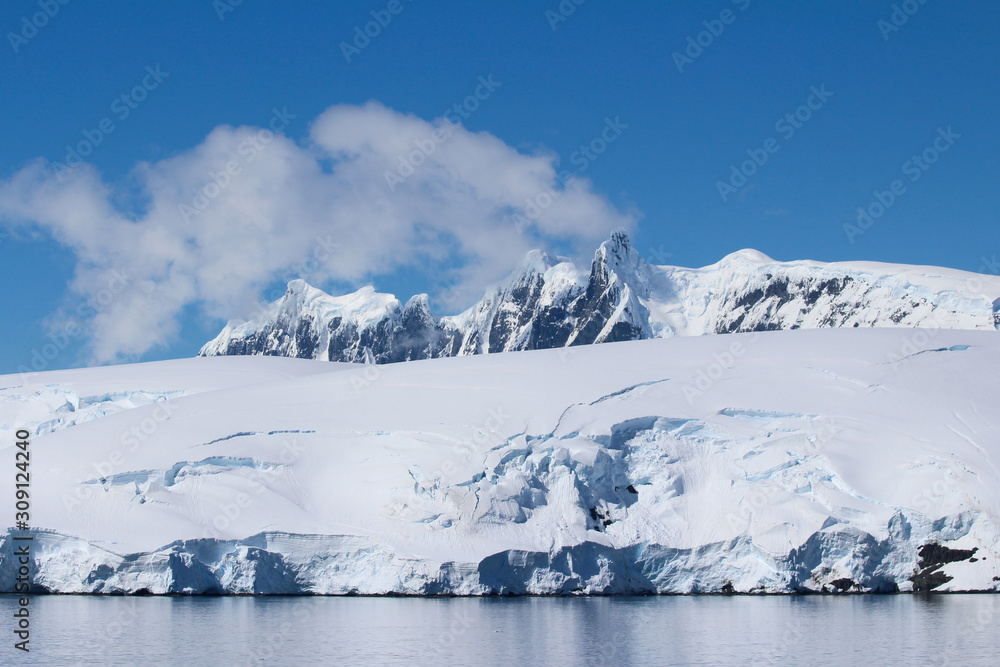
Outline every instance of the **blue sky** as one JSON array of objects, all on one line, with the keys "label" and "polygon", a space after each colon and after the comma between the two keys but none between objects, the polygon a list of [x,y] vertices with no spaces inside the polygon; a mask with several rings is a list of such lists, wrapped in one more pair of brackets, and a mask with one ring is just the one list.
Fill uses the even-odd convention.
[{"label": "blue sky", "polygon": [[[190,356],[229,319],[248,316],[256,299],[273,297],[305,264],[309,281],[336,292],[371,283],[402,298],[418,292],[458,292],[456,300],[437,299],[440,315],[466,304],[532,245],[586,258],[613,225],[630,226],[636,246],[649,261],[690,266],[706,265],[735,250],[750,246],[778,259],[874,260],[982,270],[1000,252],[997,107],[1000,76],[1000,9],[995,2],[765,2],[759,0],[653,3],[582,2],[456,3],[410,0],[344,3],[184,0],[147,3],[10,0],[0,11],[0,91],[0,269],[3,273],[0,373],[41,365],[50,369],[105,362]],[[525,231],[503,219],[551,178],[567,171],[580,178]],[[219,198],[184,218],[182,210],[229,162],[236,165]],[[436,150],[411,179],[397,164],[419,140]],[[458,104],[462,129],[438,141],[431,132],[449,127],[435,120]],[[59,176],[59,166],[82,141],[86,164]],[[859,206],[875,214],[862,233],[844,231],[858,220]],[[392,170],[405,176],[395,189],[384,177]],[[277,139],[258,129],[278,128]]]}]

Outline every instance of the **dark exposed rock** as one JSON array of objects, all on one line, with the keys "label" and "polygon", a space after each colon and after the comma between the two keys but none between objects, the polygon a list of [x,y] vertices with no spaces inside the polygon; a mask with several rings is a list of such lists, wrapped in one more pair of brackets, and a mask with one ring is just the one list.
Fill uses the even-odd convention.
[{"label": "dark exposed rock", "polygon": [[[506,282],[490,290],[479,303],[461,316],[438,318],[431,313],[426,294],[413,297],[403,306],[391,296],[362,291],[346,297],[330,297],[300,281],[292,281],[285,295],[262,320],[226,328],[220,336],[202,349],[201,355],[260,355],[326,359],[331,361],[384,363],[519,350],[545,349],[673,335],[672,327],[650,317],[650,298],[673,304],[684,298],[681,291],[693,280],[704,280],[691,296],[689,306],[700,330],[688,333],[735,333],[823,327],[922,326],[928,313],[939,308],[925,291],[912,294],[864,275],[836,275],[850,270],[775,263],[739,252],[693,279],[691,270],[649,266],[641,259],[624,231],[617,231],[596,251],[588,274],[534,250]],[[324,298],[342,303],[352,298],[372,305],[361,314],[345,314],[337,307],[312,309],[311,304]],[[1000,301],[993,301],[990,325],[1000,329]],[[689,322],[686,311],[675,312],[679,322]],[[549,274],[550,270],[569,266],[566,271]]]},{"label": "dark exposed rock", "polygon": [[951,581],[952,577],[938,570],[931,571],[922,571],[914,574],[910,579],[913,584],[913,592],[930,592],[935,588]]},{"label": "dark exposed rock", "polygon": [[922,546],[918,552],[920,559],[917,566],[921,569],[924,569],[949,563],[972,559],[978,548],[966,550],[962,549],[952,549],[943,545],[935,543],[930,543]]},{"label": "dark exposed rock", "polygon": [[917,566],[918,570],[911,578],[914,592],[927,592],[954,579],[939,569],[948,563],[971,560],[979,548],[967,549],[953,549],[937,543],[930,543],[922,546],[918,552],[919,560]]},{"label": "dark exposed rock", "polygon": [[836,588],[840,592],[844,592],[849,590],[856,585],[850,578],[841,578],[831,582],[831,585]]}]

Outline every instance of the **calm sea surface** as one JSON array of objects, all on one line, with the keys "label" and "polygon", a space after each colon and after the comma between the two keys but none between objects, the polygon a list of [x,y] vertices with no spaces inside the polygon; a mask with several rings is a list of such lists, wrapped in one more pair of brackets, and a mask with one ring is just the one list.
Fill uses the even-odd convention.
[{"label": "calm sea surface", "polygon": [[506,665],[852,665],[1000,665],[1000,595],[943,595],[920,597],[903,595],[831,597],[667,597],[444,599],[273,597],[192,598],[35,596],[31,599],[30,654],[13,649],[14,596],[0,596],[3,637],[0,664],[76,665]]}]

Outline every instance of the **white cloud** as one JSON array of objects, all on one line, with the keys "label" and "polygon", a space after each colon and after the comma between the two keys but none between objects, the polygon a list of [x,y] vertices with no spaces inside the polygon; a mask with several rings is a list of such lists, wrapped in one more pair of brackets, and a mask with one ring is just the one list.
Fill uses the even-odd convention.
[{"label": "white cloud", "polygon": [[[332,106],[313,122],[308,140],[301,143],[260,128],[219,126],[198,146],[156,163],[139,163],[123,184],[107,184],[93,167],[85,164],[59,176],[43,160],[31,164],[0,184],[0,218],[5,224],[42,230],[74,252],[77,262],[71,293],[94,307],[86,324],[91,361],[99,363],[137,356],[176,337],[182,312],[193,305],[222,320],[249,316],[265,284],[306,264],[309,282],[370,280],[408,266],[433,275],[448,271],[460,277],[459,291],[471,297],[512,269],[528,249],[554,243],[590,249],[615,226],[633,227],[635,214],[620,211],[580,179],[557,185],[557,156],[547,153],[523,154],[489,133],[474,133],[442,119],[430,122],[371,103],[360,106]],[[79,308],[59,314],[61,318],[78,316]],[[514,224],[517,219],[532,219],[526,227]],[[328,254],[331,241],[339,246]]]}]

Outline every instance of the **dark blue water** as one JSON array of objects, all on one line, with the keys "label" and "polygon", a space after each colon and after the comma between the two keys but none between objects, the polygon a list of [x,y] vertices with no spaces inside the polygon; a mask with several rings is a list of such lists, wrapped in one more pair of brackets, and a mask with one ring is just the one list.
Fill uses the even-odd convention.
[{"label": "dark blue water", "polygon": [[443,599],[270,597],[191,598],[36,596],[31,599],[31,654],[14,650],[12,629],[16,598],[0,595],[4,643],[0,652],[1,664],[76,665],[257,665],[761,665],[999,665],[1000,657],[996,641],[1000,627],[1000,595],[944,595],[921,597],[901,595],[832,597],[674,597]]}]

